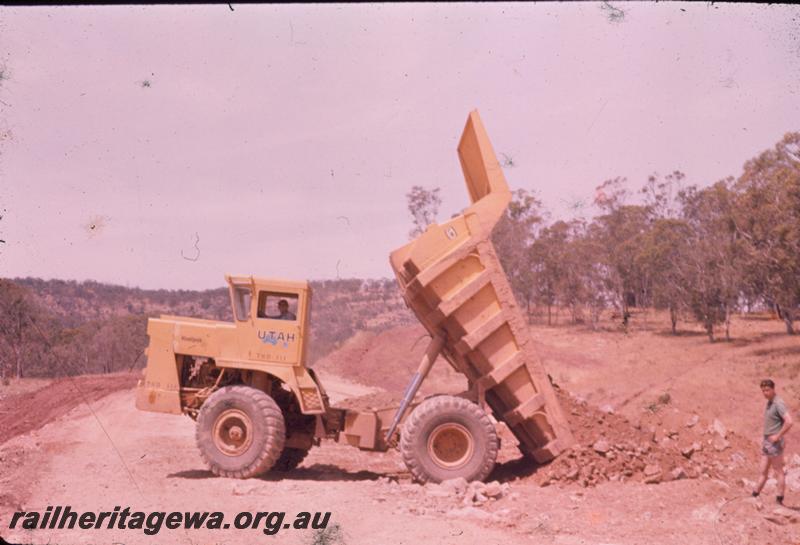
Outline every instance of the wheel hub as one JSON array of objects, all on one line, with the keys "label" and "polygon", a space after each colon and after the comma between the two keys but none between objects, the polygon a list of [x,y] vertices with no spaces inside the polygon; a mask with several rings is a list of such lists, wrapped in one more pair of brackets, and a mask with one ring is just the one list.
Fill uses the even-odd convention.
[{"label": "wheel hub", "polygon": [[462,425],[455,423],[447,423],[437,426],[429,436],[427,448],[430,458],[439,466],[446,469],[456,469],[466,464],[470,459],[474,451],[474,442],[471,433]]},{"label": "wheel hub", "polygon": [[228,456],[239,456],[248,450],[252,442],[253,435],[252,431],[253,427],[252,421],[248,415],[239,409],[228,409],[219,415],[215,422],[212,434],[215,446],[219,451]]}]

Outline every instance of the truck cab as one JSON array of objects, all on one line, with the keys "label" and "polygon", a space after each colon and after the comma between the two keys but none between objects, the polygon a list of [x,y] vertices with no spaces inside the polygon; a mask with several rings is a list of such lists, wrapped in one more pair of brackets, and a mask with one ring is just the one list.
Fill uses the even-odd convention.
[{"label": "truck cab", "polygon": [[306,368],[307,341],[312,294],[308,282],[262,278],[252,276],[226,275],[234,320],[229,322],[165,315],[148,320],[149,345],[146,351],[147,365],[137,390],[137,408],[156,412],[185,413],[195,417],[206,395],[224,385],[236,383],[254,386],[271,395],[276,387],[294,394],[300,413],[307,415],[324,414],[327,406],[327,397],[310,370]]},{"label": "truck cab", "polygon": [[306,281],[270,280],[248,276],[233,276],[227,275],[226,279],[229,285],[231,301],[237,334],[237,342],[240,354],[245,355],[248,360],[282,365],[305,366],[311,291]]}]

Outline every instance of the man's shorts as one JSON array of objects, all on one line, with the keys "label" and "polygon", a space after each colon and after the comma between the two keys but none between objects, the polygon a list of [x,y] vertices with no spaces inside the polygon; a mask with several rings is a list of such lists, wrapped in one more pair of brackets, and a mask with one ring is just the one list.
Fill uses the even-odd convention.
[{"label": "man's shorts", "polygon": [[762,443],[762,453],[769,457],[774,457],[782,455],[784,451],[784,438],[782,438],[777,442],[773,443],[765,436]]}]

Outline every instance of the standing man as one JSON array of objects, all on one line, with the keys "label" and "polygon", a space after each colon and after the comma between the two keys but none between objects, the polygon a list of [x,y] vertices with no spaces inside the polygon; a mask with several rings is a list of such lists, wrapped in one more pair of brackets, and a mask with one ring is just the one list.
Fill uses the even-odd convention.
[{"label": "standing man", "polygon": [[764,456],[761,467],[761,476],[756,489],[752,493],[753,497],[758,497],[768,478],[770,466],[775,471],[777,483],[777,503],[783,504],[785,489],[784,460],[783,456],[785,443],[784,437],[793,424],[791,416],[783,400],[776,395],[774,382],[768,378],[760,382],[761,391],[767,400],[765,413],[764,434],[762,445],[762,452]]}]

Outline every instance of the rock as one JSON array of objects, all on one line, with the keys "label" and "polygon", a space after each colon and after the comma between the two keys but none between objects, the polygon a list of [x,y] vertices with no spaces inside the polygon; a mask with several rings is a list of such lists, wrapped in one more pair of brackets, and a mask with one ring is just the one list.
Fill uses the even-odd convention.
[{"label": "rock", "polygon": [[482,481],[473,481],[468,483],[466,491],[467,495],[471,492],[474,493],[478,492],[482,492],[485,485]]},{"label": "rock", "polygon": [[661,472],[661,467],[657,464],[649,464],[645,466],[644,470],[644,474],[647,475],[653,475]]},{"label": "rock", "polygon": [[598,453],[605,455],[610,449],[610,445],[606,440],[601,438],[594,443],[593,448]]},{"label": "rock", "polygon": [[693,446],[694,445],[691,445],[681,449],[681,454],[685,457],[690,459],[695,450]]},{"label": "rock", "polygon": [[792,467],[787,470],[785,474],[785,478],[786,486],[790,489],[794,491],[800,491],[800,468],[796,467]]},{"label": "rock", "polygon": [[644,481],[642,481],[646,484],[656,484],[660,482],[662,478],[662,474],[660,472],[657,474],[645,477]]},{"label": "rock", "polygon": [[484,486],[483,493],[484,495],[491,498],[498,498],[502,496],[504,491],[501,485],[498,481],[491,481]]},{"label": "rock", "polygon": [[612,406],[608,404],[606,404],[600,407],[600,411],[601,411],[607,414],[614,414],[614,410]]},{"label": "rock", "polygon": [[460,478],[445,480],[440,484],[440,488],[445,491],[452,495],[459,496],[465,493],[468,486],[468,482],[462,477],[458,477]]},{"label": "rock", "polygon": [[687,475],[685,471],[682,467],[677,467],[670,472],[670,476],[672,480],[678,480],[682,479],[687,478]]},{"label": "rock", "polygon": [[699,423],[699,416],[695,414],[686,422],[685,427],[689,428],[693,427]]},{"label": "rock", "polygon": [[579,469],[577,468],[573,468],[573,469],[569,471],[565,477],[566,479],[571,480],[573,481],[577,479],[579,474]]},{"label": "rock", "polygon": [[647,484],[654,484],[660,482],[662,477],[662,471],[661,467],[657,464],[649,464],[645,466],[644,471],[645,478],[644,481]]},{"label": "rock", "polygon": [[472,502],[481,503],[487,501],[487,498],[484,493],[486,485],[479,481],[474,481],[469,483],[464,495],[463,501],[466,505]]},{"label": "rock", "polygon": [[711,425],[711,431],[719,436],[723,439],[725,439],[727,435],[727,431],[725,427],[718,419],[714,419]]},{"label": "rock", "polygon": [[784,507],[778,507],[771,512],[764,515],[764,518],[769,521],[781,525],[786,525],[800,522],[800,513],[791,509]]},{"label": "rock", "polygon": [[723,438],[725,437],[720,435],[716,437],[712,440],[712,445],[716,451],[720,452],[730,447],[730,443]]}]

